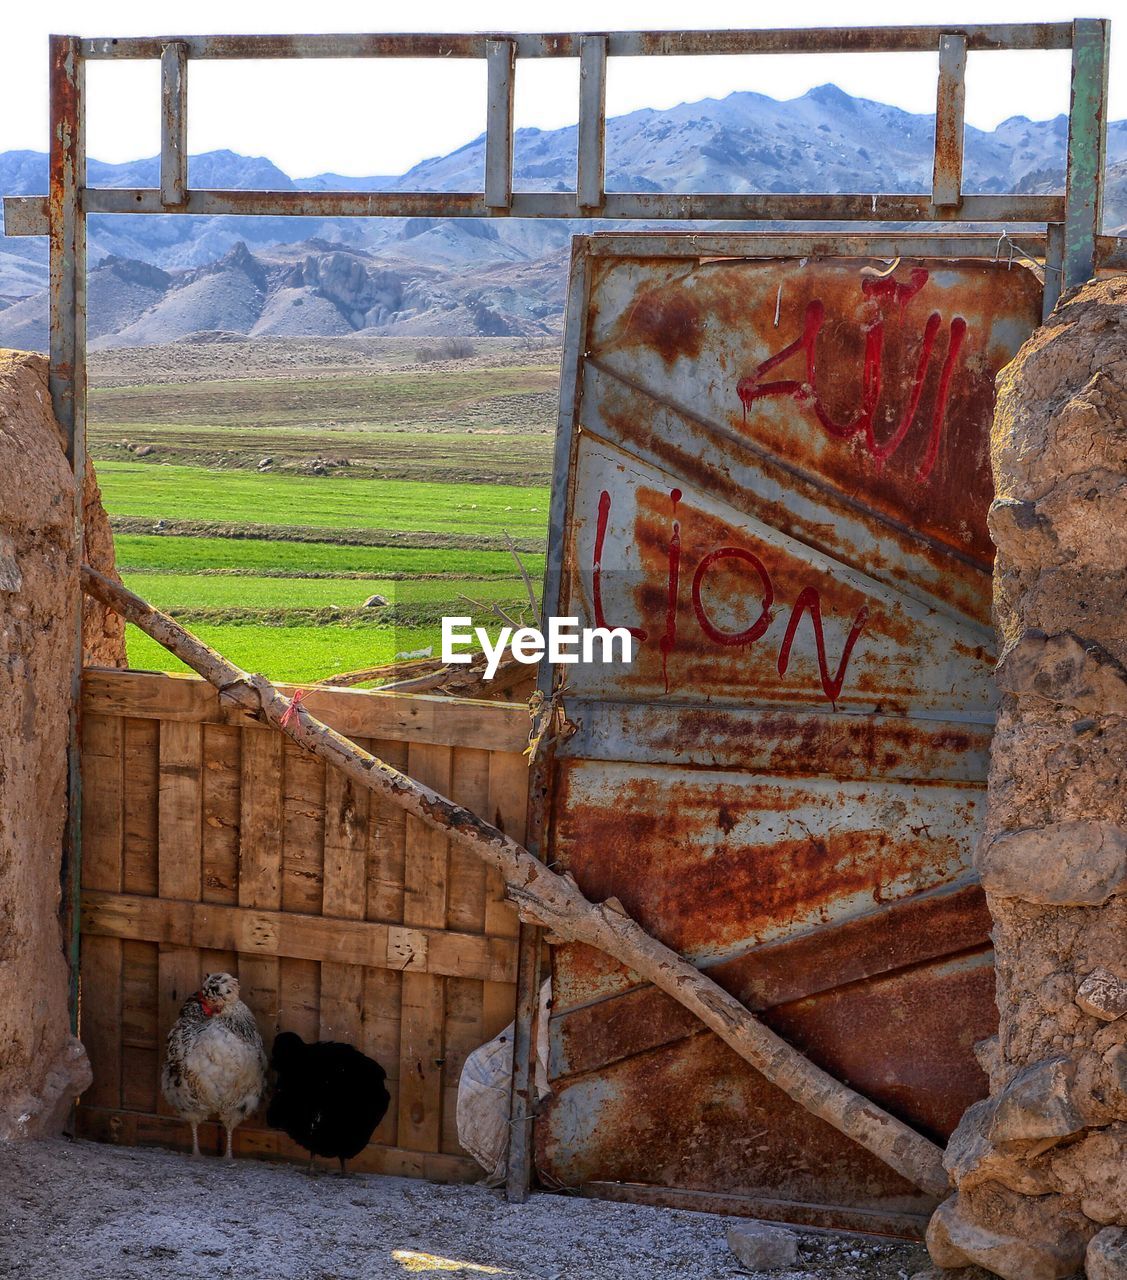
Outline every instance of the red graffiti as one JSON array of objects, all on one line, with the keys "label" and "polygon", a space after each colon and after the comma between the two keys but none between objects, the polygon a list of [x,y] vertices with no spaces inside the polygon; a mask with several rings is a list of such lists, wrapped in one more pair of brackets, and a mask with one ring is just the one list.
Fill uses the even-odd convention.
[{"label": "red graffiti", "polygon": [[863,606],[856,615],[844,646],[836,675],[830,678],[827,665],[819,593],[814,588],[807,586],[800,593],[794,605],[779,653],[777,667],[780,677],[787,671],[792,643],[803,613],[808,609],[814,631],[817,656],[822,686],[826,697],[835,704],[840,694],[851,653],[868,619],[868,608]]},{"label": "red graffiti", "polygon": [[[706,635],[716,643],[725,646],[741,646],[751,644],[766,632],[772,620],[770,609],[774,596],[773,585],[766,569],[758,557],[746,549],[735,547],[723,547],[711,552],[702,559],[694,576],[692,587],[692,602],[699,624]],[[716,627],[706,613],[701,596],[701,585],[705,575],[712,565],[722,559],[738,559],[751,564],[760,577],[763,596],[761,614],[752,625],[739,632],[726,632]]]},{"label": "red graffiti", "polygon": [[[766,564],[748,548],[724,545],[707,553],[698,564],[692,580],[691,603],[700,629],[712,642],[725,647],[748,647],[760,639],[773,623],[774,584]],[[814,636],[821,686],[825,696],[833,705],[839,699],[852,653],[870,617],[867,605],[856,612],[835,673],[829,673],[819,591],[809,584],[801,589],[791,611],[777,659],[777,671],[781,678],[788,669],[793,642],[804,613],[809,613]],[[717,626],[705,607],[702,589],[708,572],[722,560],[736,560],[751,566],[759,577],[762,598],[758,617],[748,626],[732,633]],[[673,520],[667,556],[668,570],[665,628],[658,641],[667,693],[669,689],[668,660],[676,647],[682,546],[680,521]],[[611,494],[605,490],[600,493],[595,545],[592,560],[595,625],[606,628],[601,592],[602,559],[611,506]],[[677,488],[670,491],[674,514],[683,494]],[[627,628],[642,643],[649,634],[640,628]]]},{"label": "red graffiti", "polygon": [[[673,519],[668,556],[668,567],[667,604],[665,630],[659,642],[659,648],[662,655],[662,663],[665,692],[669,692],[668,658],[675,645],[681,545],[679,522]],[[680,488],[673,488],[670,492],[674,517],[682,495]]]},{"label": "red graffiti", "polygon": [[[601,591],[602,557],[611,506],[610,493],[604,490],[600,495],[593,560],[593,582],[592,587],[595,624],[600,628],[608,627],[603,608]],[[648,632],[635,628],[627,628],[630,634],[640,641],[646,641]]]},{"label": "red graffiti", "polygon": [[[817,298],[807,305],[802,335],[759,365],[754,374],[739,381],[737,388],[746,423],[749,407],[759,399],[787,395],[812,411],[823,430],[838,439],[850,439],[863,431],[865,448],[880,468],[900,447],[917,414],[926,376],[942,321],[940,312],[933,312],[926,321],[909,395],[897,425],[884,441],[878,441],[874,426],[883,388],[885,317],[882,310],[866,328],[860,406],[851,419],[840,423],[831,416],[817,390],[817,343],[825,318],[825,307]],[[915,474],[918,481],[926,480],[937,461],[953,371],[966,335],[966,321],[957,315],[950,322],[946,351],[933,404],[927,447]],[[901,320],[910,301],[922,290],[930,275],[924,268],[913,269],[907,284],[888,278],[862,280],[862,293],[877,304],[892,302],[898,307]],[[805,357],[805,378],[760,382],[767,373],[798,355]]]}]

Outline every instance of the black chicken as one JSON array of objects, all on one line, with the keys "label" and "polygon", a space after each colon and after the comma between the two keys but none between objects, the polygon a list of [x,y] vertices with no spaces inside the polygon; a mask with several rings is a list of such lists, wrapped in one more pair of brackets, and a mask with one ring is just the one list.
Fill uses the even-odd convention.
[{"label": "black chicken", "polygon": [[310,1168],[316,1156],[336,1158],[344,1175],[346,1160],[360,1154],[389,1108],[390,1099],[383,1067],[348,1044],[336,1042],[305,1043],[297,1033],[283,1032],[274,1039],[271,1066],[277,1074],[277,1084],[267,1112],[268,1125],[280,1129],[311,1153]]}]

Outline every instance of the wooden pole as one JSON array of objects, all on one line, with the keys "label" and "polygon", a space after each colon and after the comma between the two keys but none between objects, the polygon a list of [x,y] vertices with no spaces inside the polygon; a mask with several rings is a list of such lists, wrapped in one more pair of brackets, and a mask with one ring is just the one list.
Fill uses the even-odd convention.
[{"label": "wooden pole", "polygon": [[866,1098],[833,1078],[759,1021],[736,999],[678,954],[645,932],[614,899],[596,905],[585,898],[571,875],[554,873],[496,827],[366,752],[312,716],[299,701],[282,695],[265,677],[244,672],[144,600],[84,565],[81,578],[85,591],[132,622],[218,688],[221,696],[275,727],[365,787],[380,794],[499,870],[523,921],[550,929],[549,942],[580,941],[609,954],[688,1008],[738,1054],[795,1101],[861,1145],[916,1186],[938,1199],[950,1190],[940,1148]]}]

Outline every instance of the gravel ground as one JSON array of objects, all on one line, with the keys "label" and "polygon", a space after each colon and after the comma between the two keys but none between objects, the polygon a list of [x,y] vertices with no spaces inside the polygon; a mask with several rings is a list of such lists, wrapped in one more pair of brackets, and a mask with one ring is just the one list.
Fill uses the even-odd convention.
[{"label": "gravel ground", "polygon": [[[729,1218],[541,1194],[522,1206],[507,1204],[499,1193],[481,1187],[449,1186],[367,1175],[306,1174],[301,1168],[243,1160],[230,1167],[211,1157],[199,1162],[167,1151],[59,1141],[0,1146],[0,1275],[29,1280],[220,1280],[402,1280],[411,1275],[461,1274],[467,1280],[492,1275],[523,1280],[726,1280],[743,1275],[723,1239]],[[764,1280],[907,1280],[927,1263],[921,1246],[825,1234],[802,1233],[799,1269],[752,1273]]]}]

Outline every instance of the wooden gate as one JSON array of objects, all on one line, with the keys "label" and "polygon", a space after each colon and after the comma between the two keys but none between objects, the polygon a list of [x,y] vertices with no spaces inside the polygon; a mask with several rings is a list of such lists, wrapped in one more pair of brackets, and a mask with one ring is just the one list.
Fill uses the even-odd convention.
[{"label": "wooden gate", "polygon": [[[393,1102],[372,1143],[354,1164],[357,1169],[451,1181],[477,1178],[481,1171],[458,1145],[455,1118],[456,1087],[466,1054],[508,1024],[514,1013],[517,922],[498,875],[400,810],[357,788],[273,730],[222,707],[215,689],[197,678],[95,669],[85,672],[83,695],[83,865],[80,1029],[95,1075],[77,1111],[80,1135],[127,1144],[154,1142],[186,1148],[189,1132],[160,1098],[159,1081],[165,1037],[182,1001],[210,970],[236,973],[268,1047],[278,1029],[351,1042],[382,1062]],[[327,689],[306,695],[311,712],[376,754],[523,839],[527,788],[527,712],[523,706]],[[282,1134],[267,1128],[261,1111],[235,1132],[236,1152],[283,1158],[305,1155]],[[200,1136],[219,1150],[215,1126]]]}]

